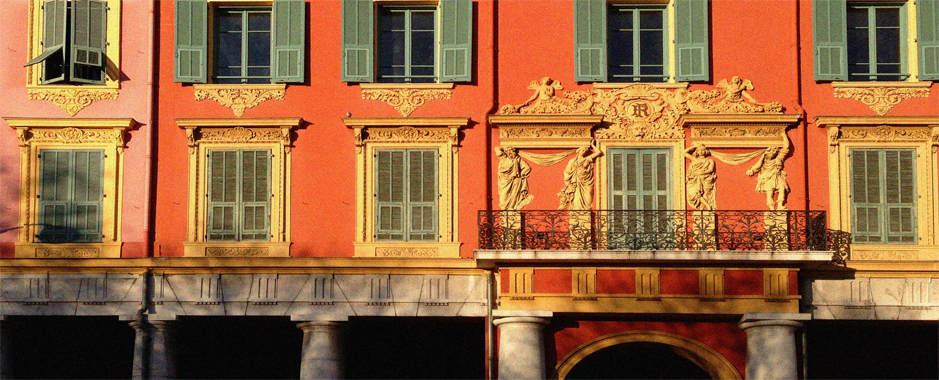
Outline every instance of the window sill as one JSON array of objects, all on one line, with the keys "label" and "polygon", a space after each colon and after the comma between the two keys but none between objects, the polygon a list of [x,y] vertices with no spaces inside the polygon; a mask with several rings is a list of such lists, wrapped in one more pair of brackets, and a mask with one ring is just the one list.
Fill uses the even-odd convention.
[{"label": "window sill", "polygon": [[690,83],[686,82],[670,83],[654,82],[625,82],[623,83],[606,82],[602,83],[593,83],[593,89],[618,89],[636,85],[646,85],[658,89],[687,89]]},{"label": "window sill", "polygon": [[184,257],[289,257],[290,242],[188,242],[184,244]]},{"label": "window sill", "polygon": [[453,83],[359,83],[360,88],[364,90],[369,89],[383,89],[387,90],[404,89],[430,89],[435,90],[453,89],[456,85]]},{"label": "window sill", "polygon": [[390,242],[362,242],[354,243],[354,257],[398,257],[421,258],[460,258],[460,247],[461,243],[457,242]]},{"label": "window sill", "polygon": [[931,86],[933,82],[931,81],[920,81],[916,82],[902,81],[880,82],[853,82],[841,81],[839,82],[831,82],[832,88],[870,88],[874,87],[881,88],[927,88]]},{"label": "window sill", "polygon": [[16,243],[14,254],[15,258],[29,258],[50,259],[73,258],[120,258],[122,242],[109,242],[107,243]]}]

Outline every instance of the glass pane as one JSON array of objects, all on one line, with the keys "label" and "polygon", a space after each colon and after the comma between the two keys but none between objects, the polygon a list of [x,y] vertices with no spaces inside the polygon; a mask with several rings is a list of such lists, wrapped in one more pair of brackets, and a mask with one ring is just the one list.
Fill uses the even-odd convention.
[{"label": "glass pane", "polygon": [[223,13],[219,15],[218,22],[218,30],[221,32],[238,31],[242,31],[242,15],[239,13]]},{"label": "glass pane", "polygon": [[383,66],[394,65],[403,65],[405,62],[405,36],[404,32],[381,32],[380,49],[381,61]]},{"label": "glass pane", "polygon": [[434,65],[434,36],[433,32],[412,32],[411,50],[411,64],[416,65]]},{"label": "glass pane", "polygon": [[248,34],[248,66],[270,66],[271,47],[270,32],[257,32]]},{"label": "glass pane", "polygon": [[404,30],[405,26],[405,17],[404,13],[400,12],[394,12],[387,10],[383,10],[381,14],[380,26],[380,30],[384,31],[389,30]]},{"label": "glass pane", "polygon": [[270,77],[270,68],[249,68],[247,71],[247,75],[250,77]]},{"label": "glass pane", "polygon": [[868,26],[868,9],[864,8],[847,8],[847,25],[849,29],[856,28],[863,28]]},{"label": "glass pane", "polygon": [[876,27],[899,27],[900,23],[899,8],[881,8],[876,10]]},{"label": "glass pane", "polygon": [[640,21],[639,19],[640,29],[644,30],[649,29],[663,30],[663,20],[662,11],[641,11],[640,14]]},{"label": "glass pane", "polygon": [[270,31],[271,17],[270,13],[263,12],[265,13],[248,13],[248,25],[249,31]]},{"label": "glass pane", "polygon": [[224,33],[219,35],[219,41],[216,60],[218,67],[240,67],[241,63],[241,50],[242,46],[241,39],[241,34],[231,33]]},{"label": "glass pane", "polygon": [[610,12],[608,15],[608,25],[611,30],[628,30],[632,28],[632,11],[616,10],[615,8],[610,10]]},{"label": "glass pane", "polygon": [[[898,28],[882,29],[878,28],[876,38],[877,39],[876,44],[877,60],[878,64],[885,63],[900,63],[900,32]],[[894,74],[899,71],[893,71]]]},{"label": "glass pane", "polygon": [[412,30],[417,31],[417,30],[424,31],[434,31],[434,13],[430,11],[426,12],[412,12],[411,25]]},{"label": "glass pane", "polygon": [[640,32],[640,65],[663,65],[663,32],[659,31]]}]

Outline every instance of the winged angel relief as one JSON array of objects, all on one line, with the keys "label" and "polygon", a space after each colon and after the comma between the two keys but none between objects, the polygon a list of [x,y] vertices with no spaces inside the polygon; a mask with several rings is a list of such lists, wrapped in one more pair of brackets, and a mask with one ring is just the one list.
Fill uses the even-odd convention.
[{"label": "winged angel relief", "polygon": [[597,139],[682,139],[685,133],[677,122],[681,115],[692,113],[782,113],[783,107],[779,102],[759,103],[746,92],[754,89],[751,81],[735,76],[728,80],[720,81],[716,89],[689,91],[684,89],[668,90],[645,84],[630,85],[616,89],[594,89],[590,91],[568,91],[563,98],[556,93],[564,88],[561,83],[548,77],[530,83],[528,89],[535,91],[530,98],[519,106],[505,105],[500,110],[501,114],[581,114],[602,115],[609,128],[597,131]]}]

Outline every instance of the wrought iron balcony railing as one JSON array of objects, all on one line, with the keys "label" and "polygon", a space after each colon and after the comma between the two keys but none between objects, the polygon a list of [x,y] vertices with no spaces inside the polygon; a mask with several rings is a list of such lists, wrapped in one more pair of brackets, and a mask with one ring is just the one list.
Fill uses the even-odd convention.
[{"label": "wrought iron balcony railing", "polygon": [[[479,249],[504,250],[721,250],[744,251],[840,251],[835,245],[842,241],[840,234],[830,234],[827,225],[825,211],[754,211],[722,210],[718,211],[672,210],[639,211],[627,210],[528,210],[516,211],[482,210],[479,214]],[[840,253],[835,255],[835,261],[839,261]]]}]

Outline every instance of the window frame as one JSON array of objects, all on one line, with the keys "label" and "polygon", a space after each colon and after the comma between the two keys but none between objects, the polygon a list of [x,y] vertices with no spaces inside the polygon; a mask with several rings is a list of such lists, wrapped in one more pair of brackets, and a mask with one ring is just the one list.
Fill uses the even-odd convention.
[{"label": "window frame", "polygon": [[[439,182],[439,167],[440,155],[439,150],[434,149],[408,148],[375,148],[376,159],[373,166],[376,173],[372,174],[374,179],[375,203],[375,240],[383,242],[392,241],[415,242],[435,242],[439,240],[439,200],[441,196]],[[411,188],[413,168],[411,167],[410,154],[416,152],[428,153],[432,152],[436,155],[433,161],[434,184],[436,197],[430,202],[412,201],[409,196]],[[404,154],[402,161],[402,202],[396,202],[392,200],[382,201],[383,188],[381,182],[381,154],[385,152],[391,153],[400,152]],[[403,239],[382,238],[381,226],[383,222],[381,209],[383,203],[399,203],[402,208],[401,233]],[[431,240],[413,239],[412,235],[415,231],[412,225],[414,203],[432,203],[431,207],[432,221],[434,219],[433,228],[420,233],[436,235],[436,238]]]},{"label": "window frame", "polygon": [[673,209],[682,209],[686,206],[685,188],[677,184],[684,184],[685,172],[686,168],[683,161],[675,157],[683,157],[682,153],[685,148],[685,140],[669,140],[644,142],[640,141],[632,141],[628,142],[602,139],[598,140],[600,148],[608,158],[597,160],[596,164],[597,186],[597,204],[609,208],[612,204],[612,182],[613,178],[612,155],[611,150],[622,149],[651,150],[668,151],[669,168],[667,169],[669,206]]},{"label": "window frame", "polygon": [[[103,187],[104,179],[105,153],[104,149],[91,149],[83,148],[73,149],[51,148],[40,148],[37,155],[39,159],[39,181],[37,191],[37,219],[39,223],[37,231],[37,241],[44,243],[100,243],[103,236],[101,222],[103,214],[102,205],[104,196]],[[100,166],[98,170],[98,176],[94,180],[97,184],[99,192],[96,196],[97,200],[93,202],[76,200],[75,191],[78,187],[77,178],[80,174],[77,170],[75,162],[79,153],[99,153]],[[50,201],[44,198],[46,194],[46,187],[53,184],[47,183],[45,178],[47,157],[43,156],[54,152],[59,154],[68,153],[67,200],[54,200]],[[96,234],[95,238],[75,238],[78,222],[77,217],[78,212],[73,209],[83,206],[89,206],[88,203],[96,203],[97,214],[94,229],[86,229],[82,235]],[[59,203],[66,207],[66,213],[64,226],[65,232],[46,231],[49,222],[43,208],[48,202]],[[46,233],[64,234],[68,237],[63,240],[52,239],[48,240],[42,237]],[[57,170],[53,167],[56,183],[59,177]],[[86,181],[89,185],[92,181]]]},{"label": "window frame", "polygon": [[[138,124],[132,119],[57,119],[5,118],[10,127],[16,129],[20,148],[20,170],[19,219],[20,227],[14,251],[15,258],[60,258],[65,257],[88,258],[119,258],[121,250],[121,217],[123,178],[123,154],[126,142],[126,132]],[[39,153],[45,150],[100,150],[105,154],[102,169],[101,233],[102,237],[99,242],[74,242],[52,243],[40,242],[37,236],[40,230],[39,199],[41,167]]]},{"label": "window frame", "polygon": [[[292,132],[304,122],[299,118],[229,119],[219,118],[203,119],[178,118],[177,125],[186,132],[189,149],[188,206],[187,240],[183,244],[185,257],[223,257],[230,256],[241,257],[250,256],[289,257],[290,237],[290,192]],[[267,150],[271,151],[269,179],[269,189],[271,193],[268,230],[271,239],[263,241],[208,240],[208,163],[208,153],[214,150]]]},{"label": "window frame", "polygon": [[[440,69],[438,48],[440,35],[439,17],[437,7],[417,5],[413,6],[397,5],[379,5],[376,14],[376,79],[376,83],[438,83],[440,77],[439,73]],[[383,25],[384,12],[405,13],[404,42],[405,73],[401,76],[402,82],[393,81],[399,76],[381,74],[384,68],[397,66],[393,64],[386,64],[382,59],[382,51],[390,47],[384,46],[382,37],[385,31]],[[413,58],[412,43],[413,31],[411,14],[416,13],[426,13],[431,12],[434,24],[432,32],[434,36],[433,46],[434,50],[432,55],[433,61],[433,77],[413,75],[411,69]],[[413,81],[422,78],[430,78],[430,81]],[[393,80],[382,80],[389,78]]]},{"label": "window frame", "polygon": [[[881,82],[888,81],[905,81],[911,78],[908,59],[909,54],[908,39],[909,22],[907,6],[907,2],[848,2],[846,12],[850,12],[852,8],[866,10],[867,14],[868,43],[867,49],[868,53],[868,72],[864,73],[850,71],[853,66],[861,65],[861,63],[851,63],[852,41],[846,34],[847,44],[846,56],[848,60],[848,69],[847,73],[849,82],[868,81]],[[872,71],[871,67],[881,64],[876,61],[878,41],[877,36],[876,15],[877,9],[898,9],[898,25],[899,73],[880,73],[876,70]],[[900,79],[892,79],[878,80],[877,77],[895,75]],[[846,22],[846,32],[850,32],[853,27]]]},{"label": "window frame", "polygon": [[[252,76],[248,73],[252,67],[248,64],[249,56],[249,35],[252,31],[248,29],[250,24],[247,19],[250,13],[265,13],[269,16],[267,33],[273,38],[273,11],[272,6],[255,5],[251,6],[220,6],[210,7],[211,19],[210,23],[212,38],[209,42],[211,53],[209,57],[209,76],[211,83],[218,84],[274,84],[273,79],[273,43],[269,45],[268,65],[266,66],[269,71],[267,76]],[[221,80],[230,79],[241,80],[237,83],[223,82],[219,80],[219,64],[218,59],[221,49],[221,24],[219,20],[223,12],[237,12],[242,14],[242,24],[241,39],[242,45],[240,50],[241,60],[239,68],[243,75],[230,78],[226,77]],[[249,82],[254,79],[266,79],[266,82]]]},{"label": "window frame", "polygon": [[[39,63],[26,67],[26,85],[28,89],[60,89],[77,87],[103,89],[118,89],[120,85],[120,77],[121,17],[122,0],[101,0],[106,2],[107,6],[106,14],[107,20],[106,43],[104,61],[104,84],[82,83],[59,83],[43,84],[42,75],[43,65]],[[30,62],[43,54],[43,47],[42,43],[44,31],[45,20],[43,6],[43,0],[29,0],[28,15],[30,28],[27,28],[27,38],[29,42],[27,49],[27,56]]]},{"label": "window frame", "polygon": [[[851,217],[853,242],[857,244],[915,244],[915,241],[907,242],[890,242],[891,236],[900,237],[907,234],[899,233],[893,235],[889,229],[888,210],[892,207],[897,207],[896,202],[889,202],[887,198],[887,175],[886,154],[891,151],[898,152],[906,151],[912,154],[912,167],[913,179],[912,194],[908,194],[914,199],[911,203],[911,228],[910,237],[916,240],[917,223],[916,192],[916,149],[904,148],[849,148],[847,156],[849,160],[849,175],[851,179],[849,185],[849,192],[851,200]],[[877,152],[879,169],[885,170],[878,172],[877,180],[879,188],[878,197],[881,201],[876,203],[864,202],[863,206],[855,197],[857,193],[854,160],[858,157],[854,156],[862,152]],[[878,211],[879,224],[878,226],[880,242],[858,242],[858,217],[857,210],[861,207],[876,207]],[[868,232],[867,236],[875,236]]]},{"label": "window frame", "polygon": [[[271,172],[273,167],[270,159],[273,155],[273,151],[266,149],[253,149],[249,148],[233,149],[217,148],[209,147],[206,152],[206,209],[206,228],[205,239],[212,242],[233,241],[270,241],[271,211],[271,196],[266,194],[271,194]],[[233,179],[236,185],[235,199],[230,202],[213,200],[215,175],[213,161],[213,153],[235,152],[235,171],[236,177]],[[245,182],[244,155],[249,152],[265,154],[266,158],[265,163],[266,167],[265,184],[265,200],[261,202],[256,201],[252,202],[244,200],[246,192],[243,186]],[[261,229],[254,228],[251,233],[267,235],[268,239],[245,239],[246,227],[242,213],[248,203],[255,203],[256,207],[259,203],[263,203],[264,213],[263,217],[266,221],[265,228]],[[208,209],[221,203],[230,203],[233,210],[232,215],[232,227],[231,232],[235,239],[214,238],[212,234],[219,235],[225,234],[224,229],[216,229],[212,227],[215,223],[215,215]]]},{"label": "window frame", "polygon": [[[611,25],[613,10],[618,8],[618,12],[628,11],[632,17],[633,26],[632,35],[632,44],[633,74],[626,76],[622,76],[623,80],[615,80],[611,70],[614,66],[611,53],[614,49],[607,49],[607,62],[608,78],[607,83],[653,83],[674,81],[670,59],[673,48],[673,44],[668,36],[673,32],[670,21],[670,7],[665,4],[623,4],[613,3],[607,5],[608,10],[607,23],[607,47],[611,46],[610,35],[612,31]],[[663,74],[659,76],[661,80],[642,80],[655,78],[647,76],[641,74],[642,66],[641,60],[643,51],[641,40],[642,29],[640,23],[642,11],[660,10],[662,14],[662,62],[661,66]]]}]

